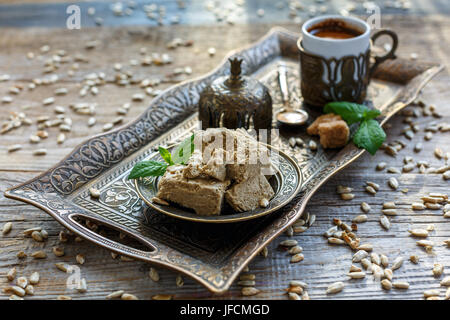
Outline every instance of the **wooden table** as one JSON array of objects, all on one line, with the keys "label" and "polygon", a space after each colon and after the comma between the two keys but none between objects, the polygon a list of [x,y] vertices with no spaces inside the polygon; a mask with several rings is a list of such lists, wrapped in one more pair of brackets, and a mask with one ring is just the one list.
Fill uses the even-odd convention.
[{"label": "wooden table", "polygon": [[[401,169],[403,156],[412,155],[416,160],[428,160],[435,168],[444,162],[432,155],[436,146],[450,152],[450,133],[436,133],[431,141],[424,141],[424,150],[416,154],[412,150],[415,143],[423,140],[425,126],[431,121],[450,122],[449,72],[444,71],[427,85],[421,98],[428,104],[434,104],[444,117],[440,120],[429,117],[417,118],[422,130],[411,140],[403,151],[395,158],[379,151],[374,157],[366,154],[336,176],[318,191],[306,209],[318,219],[305,233],[293,236],[304,249],[305,261],[292,265],[286,252],[278,248],[278,243],[288,237],[284,235],[270,244],[268,258],[256,257],[250,265],[250,272],[256,274],[256,286],[262,292],[253,298],[274,299],[287,299],[284,290],[292,278],[308,282],[310,299],[423,299],[423,290],[439,287],[440,278],[434,278],[432,273],[433,263],[441,263],[445,268],[444,274],[450,274],[450,248],[443,245],[443,240],[450,238],[450,220],[442,218],[442,211],[412,211],[409,204],[429,192],[449,193],[450,181],[445,181],[438,174],[419,174],[417,170],[397,176],[402,188],[409,188],[408,193],[392,192],[386,183],[391,174],[375,170],[376,163],[383,161]],[[111,76],[114,63],[121,63],[137,76],[150,76],[166,74],[178,67],[191,66],[194,77],[203,74],[217,65],[228,51],[255,41],[269,30],[274,24],[259,23],[254,25],[166,26],[155,28],[132,26],[117,28],[85,28],[81,31],[52,28],[3,28],[0,37],[0,74],[9,73],[11,80],[0,83],[0,96],[9,95],[15,99],[12,103],[0,105],[2,123],[12,111],[23,111],[34,123],[30,126],[23,126],[0,137],[0,191],[32,178],[55,164],[86,138],[102,131],[102,126],[116,117],[115,110],[124,103],[130,102],[132,93],[140,92],[138,87],[120,88],[111,84],[102,85],[97,96],[88,95],[84,100],[78,96],[79,84],[85,74],[102,71]],[[35,295],[25,299],[54,299],[59,295],[68,295],[76,299],[101,299],[111,292],[122,289],[143,299],[149,299],[156,294],[171,294],[176,299],[241,299],[240,288],[235,283],[226,294],[219,296],[213,295],[191,279],[184,279],[184,286],[180,288],[175,285],[176,274],[167,270],[159,270],[161,280],[156,283],[149,279],[148,273],[150,266],[143,262],[112,260],[110,252],[86,242],[77,243],[73,241],[64,244],[65,256],[58,258],[51,253],[51,248],[59,244],[58,237],[61,226],[41,210],[6,198],[0,194],[0,226],[9,221],[13,222],[13,229],[9,234],[0,236],[0,288],[9,284],[5,276],[10,268],[16,267],[19,275],[29,276],[33,271],[39,271],[42,280],[35,287]],[[348,280],[347,275],[353,253],[348,247],[330,246],[322,235],[332,224],[332,219],[336,217],[348,222],[361,212],[360,205],[364,200],[372,206],[368,222],[359,225],[358,233],[363,241],[372,243],[376,252],[386,254],[392,262],[398,255],[406,258],[403,266],[394,272],[394,279],[410,282],[410,289],[385,291],[369,276],[362,280]],[[449,67],[450,22],[447,16],[436,15],[411,19],[403,16],[383,17],[384,26],[396,30],[400,36],[399,56],[408,56],[414,52],[422,59],[442,63]],[[56,144],[57,128],[49,128],[49,137],[38,144],[29,144],[28,137],[36,131],[35,119],[43,114],[54,118],[53,106],[60,105],[68,109],[69,104],[78,101],[98,102],[95,127],[87,127],[87,117],[67,112],[73,120],[72,130],[62,145]],[[37,56],[32,60],[26,59],[27,52],[34,52],[38,57],[40,48],[48,43],[52,51],[63,49],[70,55],[80,52],[89,57],[89,63],[81,63],[73,77],[67,77],[67,71],[71,64],[64,65],[56,72],[62,75],[56,84],[40,86],[30,92],[26,87],[33,78],[43,78],[43,63]],[[167,52],[166,44],[175,37],[194,41],[194,46],[169,51],[175,60],[172,64],[161,67],[129,67],[129,59],[140,59],[139,49],[144,47],[153,52]],[[79,253],[85,254],[86,262],[81,267],[82,276],[88,281],[87,293],[77,293],[66,288],[67,275],[55,268],[56,261],[75,265],[75,256]],[[416,240],[410,236],[407,229],[432,224],[436,227],[428,238],[436,243],[434,254],[428,254],[415,244]],[[381,204],[386,201],[395,201],[399,208],[389,231],[383,230],[379,223]],[[40,226],[49,232],[49,239],[40,244],[23,236],[23,230]],[[400,138],[403,116],[397,115],[390,121],[391,127],[387,129],[388,141]],[[132,120],[145,110],[151,98],[147,96],[144,102],[133,102],[124,122]],[[334,189],[340,184],[353,187],[356,197],[351,201],[341,201]],[[41,248],[48,252],[48,259],[36,260],[29,257],[20,261],[15,254],[21,250],[30,253]],[[56,97],[54,105],[44,107],[40,101],[54,95],[54,88],[67,87],[70,94]],[[334,281],[345,281],[345,290],[337,295],[326,295],[325,290]],[[366,193],[363,188],[367,180],[379,183],[381,187],[376,196]],[[25,89],[18,95],[7,93],[9,88],[20,83]],[[8,145],[21,143],[25,148],[13,153],[6,152]],[[99,40],[99,47],[88,51],[83,48],[90,40]],[[47,148],[47,156],[33,156],[32,151],[38,148]],[[407,260],[411,254],[419,254],[421,261],[416,265]],[[283,22],[282,26],[292,30],[299,30],[298,25]],[[210,57],[207,53],[208,47],[216,47],[217,55]],[[159,85],[161,89],[171,85],[166,83]],[[2,293],[0,299],[9,297]],[[445,291],[441,286],[441,298]]]}]

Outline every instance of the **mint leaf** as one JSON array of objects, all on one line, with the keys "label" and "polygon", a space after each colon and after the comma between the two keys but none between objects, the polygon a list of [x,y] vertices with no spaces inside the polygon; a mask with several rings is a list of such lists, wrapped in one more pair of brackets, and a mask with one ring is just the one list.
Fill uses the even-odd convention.
[{"label": "mint leaf", "polygon": [[191,134],[193,135],[187,138],[173,151],[172,155],[173,161],[177,164],[184,164],[187,162],[194,150],[195,145],[194,144],[194,134]]},{"label": "mint leaf", "polygon": [[168,166],[168,164],[156,161],[143,161],[136,164],[131,171],[128,177],[128,179],[135,179],[140,177],[153,176],[163,176]]},{"label": "mint leaf", "polygon": [[359,128],[353,137],[353,141],[356,146],[366,149],[370,154],[374,155],[386,138],[386,134],[377,121],[372,119],[368,119],[370,120],[365,120],[361,122]]},{"label": "mint leaf", "polygon": [[368,109],[368,110],[364,112],[363,117],[366,121],[367,120],[373,119],[377,117],[382,113],[379,110],[375,109]]},{"label": "mint leaf", "polygon": [[347,102],[330,102],[325,105],[324,110],[325,113],[334,113],[339,115],[350,125],[354,123],[362,121],[364,118],[364,112],[370,110],[366,106],[359,104]]},{"label": "mint leaf", "polygon": [[174,162],[172,161],[172,157],[170,152],[166,149],[160,146],[158,149],[161,156],[164,160],[164,161],[170,165],[174,165]]}]

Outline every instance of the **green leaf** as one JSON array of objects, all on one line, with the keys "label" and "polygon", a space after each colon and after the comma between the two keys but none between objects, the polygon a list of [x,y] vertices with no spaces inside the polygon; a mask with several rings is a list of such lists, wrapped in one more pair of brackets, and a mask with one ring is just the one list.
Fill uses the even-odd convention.
[{"label": "green leaf", "polygon": [[373,119],[377,117],[382,113],[379,110],[375,109],[368,109],[368,110],[364,112],[363,117],[366,121],[367,120]]},{"label": "green leaf", "polygon": [[174,162],[172,161],[172,157],[169,151],[166,149],[160,146],[158,149],[161,156],[164,160],[164,161],[170,165],[174,165]]},{"label": "green leaf", "polygon": [[386,138],[386,135],[384,131],[376,120],[371,119],[362,121],[357,131],[353,137],[353,141],[356,146],[366,149],[370,154],[374,155]]},{"label": "green leaf", "polygon": [[325,105],[324,110],[325,113],[334,113],[339,115],[350,125],[354,123],[359,122],[363,120],[368,120],[376,117],[381,113],[375,109],[370,109],[364,105],[348,102],[330,102]]},{"label": "green leaf", "polygon": [[128,177],[128,179],[135,179],[140,177],[155,176],[163,176],[168,166],[168,164],[156,161],[150,160],[152,161],[143,161],[136,164],[131,171]]},{"label": "green leaf", "polygon": [[177,164],[185,164],[189,159],[194,150],[195,145],[194,144],[194,134],[191,134],[193,135],[187,138],[173,151],[172,155],[173,161]]}]

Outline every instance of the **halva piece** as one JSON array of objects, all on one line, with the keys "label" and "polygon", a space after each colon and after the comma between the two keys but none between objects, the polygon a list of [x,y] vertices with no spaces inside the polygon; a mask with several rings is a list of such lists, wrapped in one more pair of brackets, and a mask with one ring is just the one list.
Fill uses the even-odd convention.
[{"label": "halva piece", "polygon": [[234,184],[230,189],[226,191],[225,196],[227,201],[235,211],[241,212],[246,211],[252,210],[258,207],[262,199],[270,200],[273,196],[274,192],[271,186],[264,175],[260,174],[251,177],[243,182]]},{"label": "halva piece", "polygon": [[189,179],[185,177],[183,173],[185,166],[169,166],[164,175],[159,181],[157,197],[176,203],[184,207],[193,209],[199,215],[207,216],[212,215],[219,215],[221,211],[225,192],[230,183],[230,180],[220,181],[215,179],[203,178],[197,178]]}]

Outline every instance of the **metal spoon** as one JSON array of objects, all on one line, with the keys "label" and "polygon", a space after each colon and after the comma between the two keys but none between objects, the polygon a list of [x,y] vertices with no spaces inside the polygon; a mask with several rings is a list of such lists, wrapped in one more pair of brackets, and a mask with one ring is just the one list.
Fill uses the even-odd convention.
[{"label": "metal spoon", "polygon": [[282,99],[283,103],[283,107],[279,113],[277,113],[276,117],[279,122],[286,125],[295,126],[299,126],[305,124],[309,116],[307,112],[303,110],[296,108],[291,107],[290,102],[287,80],[287,66],[283,63],[278,66],[278,78]]}]

